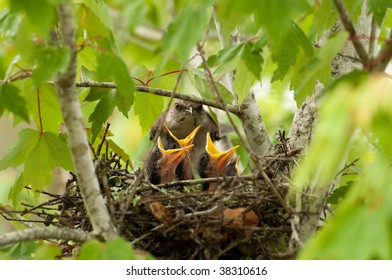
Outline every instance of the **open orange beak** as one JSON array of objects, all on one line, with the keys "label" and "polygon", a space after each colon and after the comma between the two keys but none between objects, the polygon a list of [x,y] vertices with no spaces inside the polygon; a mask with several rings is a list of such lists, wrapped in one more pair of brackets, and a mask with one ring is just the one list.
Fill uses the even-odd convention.
[{"label": "open orange beak", "polygon": [[210,158],[212,164],[216,166],[216,170],[217,169],[219,174],[215,174],[218,176],[222,175],[226,167],[239,145],[235,146],[228,150],[223,152],[219,151],[213,143],[210,136],[209,132],[208,131],[207,136],[206,150]]},{"label": "open orange beak", "polygon": [[169,134],[172,139],[178,143],[180,147],[185,147],[192,144],[195,137],[197,133],[201,126],[202,125],[200,125],[193,130],[186,138],[182,139],[178,139],[170,130],[167,126],[165,122],[164,124],[164,127]]},{"label": "open orange beak", "polygon": [[194,145],[193,144],[187,145],[187,146],[175,149],[164,149],[162,141],[160,137],[158,137],[158,147],[161,153],[163,161],[163,164],[167,167],[171,167],[176,168],[177,166],[181,161],[187,155]]}]

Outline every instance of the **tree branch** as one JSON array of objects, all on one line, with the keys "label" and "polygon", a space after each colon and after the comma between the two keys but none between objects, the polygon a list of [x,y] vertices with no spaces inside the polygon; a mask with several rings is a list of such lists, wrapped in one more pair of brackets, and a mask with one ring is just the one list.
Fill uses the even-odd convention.
[{"label": "tree branch", "polygon": [[0,247],[10,244],[24,241],[42,239],[53,239],[70,240],[83,242],[94,238],[92,233],[74,229],[64,228],[31,228],[33,229],[17,230],[19,231],[10,232],[0,235]]},{"label": "tree branch", "polygon": [[[213,100],[207,99],[193,95],[187,95],[176,92],[171,91],[158,88],[151,88],[153,87],[135,85],[137,91],[141,92],[154,94],[160,96],[171,97],[196,103],[201,104],[222,110],[226,110],[223,106],[217,102]],[[110,88],[117,88],[116,84],[112,82],[106,82],[86,81],[76,82],[76,87],[87,87]],[[230,105],[226,105],[228,111],[236,115],[239,115],[239,110],[236,106]]]},{"label": "tree branch", "polygon": [[372,71],[377,71],[384,72],[386,68],[391,60],[392,56],[392,30],[389,30],[389,35],[385,42],[381,48],[377,57],[373,60],[374,64],[372,68]]},{"label": "tree branch", "polygon": [[62,73],[58,73],[55,84],[59,99],[65,124],[68,130],[68,138],[79,186],[88,215],[92,224],[94,233],[106,240],[116,236],[116,230],[111,220],[103,198],[101,194],[98,181],[91,156],[87,136],[85,132],[81,108],[77,98],[75,84],[77,57],[77,51],[75,39],[75,29],[72,10],[72,4],[67,1],[58,6],[58,13],[60,25],[61,42],[70,49],[70,60],[66,72]]},{"label": "tree branch", "polygon": [[369,59],[368,55],[364,47],[358,38],[358,37],[352,22],[348,14],[348,12],[342,0],[333,0],[342,22],[344,27],[349,34],[353,45],[363,65],[366,66],[368,65]]}]

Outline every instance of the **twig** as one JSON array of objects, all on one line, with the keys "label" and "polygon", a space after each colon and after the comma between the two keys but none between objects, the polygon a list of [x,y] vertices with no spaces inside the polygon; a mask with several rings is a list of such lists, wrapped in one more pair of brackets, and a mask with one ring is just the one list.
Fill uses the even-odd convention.
[{"label": "twig", "polygon": [[376,41],[377,43],[376,35],[378,28],[377,24],[375,20],[374,16],[372,16],[371,31],[369,43],[369,47],[368,51],[370,59],[373,59],[376,48]]},{"label": "twig", "polygon": [[106,138],[110,125],[110,123],[107,123],[104,133],[102,137],[102,140],[98,146],[97,149],[96,155],[99,156],[101,152],[102,147],[105,142]]},{"label": "twig", "polygon": [[130,242],[131,245],[134,245],[142,240],[147,237],[154,233],[154,231],[155,231],[164,227],[165,225],[163,224],[161,224],[157,226],[152,229],[147,233],[137,238]]},{"label": "twig", "polygon": [[351,40],[354,47],[364,67],[368,64],[369,60],[369,58],[363,45],[360,40],[357,39],[357,35],[354,27],[350,17],[346,8],[342,0],[333,0],[340,17],[341,20],[346,30],[350,35]]},{"label": "twig", "polygon": [[392,29],[391,31],[390,29],[388,38],[385,41],[379,52],[378,56],[374,59],[372,65],[370,65],[370,67],[373,71],[377,71],[384,72],[386,68],[392,57]]}]

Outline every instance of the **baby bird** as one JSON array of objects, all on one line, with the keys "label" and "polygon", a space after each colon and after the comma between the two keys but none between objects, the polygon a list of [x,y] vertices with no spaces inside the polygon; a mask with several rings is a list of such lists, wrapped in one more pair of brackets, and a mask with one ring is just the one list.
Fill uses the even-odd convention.
[{"label": "baby bird", "polygon": [[[182,139],[178,139],[170,130],[164,122],[164,128],[169,136],[165,138],[167,143],[163,145],[166,147],[177,148],[182,148],[193,144],[195,137],[201,126],[201,125],[197,126],[189,135]],[[191,160],[190,153],[187,153],[183,160],[179,163],[176,169],[176,173],[177,179],[182,180],[186,180],[193,179],[192,164]]]},{"label": "baby bird", "polygon": [[147,162],[147,170],[148,180],[153,184],[169,183],[176,179],[176,170],[179,164],[189,153],[193,146],[193,144],[187,145],[183,147],[177,148],[171,148],[165,149],[161,139],[162,138],[158,137],[158,143],[157,148],[154,149],[150,155]]},{"label": "baby bird", "polygon": [[[199,161],[198,170],[200,177],[204,178],[215,177],[219,177],[224,175],[229,176],[235,175],[236,171],[236,166],[238,159],[230,162],[232,157],[239,145],[233,147],[228,150],[222,152],[218,150],[212,141],[209,133],[207,133],[206,140],[205,153],[202,154]],[[218,187],[218,183],[214,182],[216,183],[211,183],[207,186],[209,191],[215,191]]]}]

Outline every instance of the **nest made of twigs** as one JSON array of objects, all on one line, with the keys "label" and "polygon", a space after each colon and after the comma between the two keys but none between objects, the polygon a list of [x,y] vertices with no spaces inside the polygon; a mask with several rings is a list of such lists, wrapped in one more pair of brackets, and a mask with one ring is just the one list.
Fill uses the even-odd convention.
[{"label": "nest made of twigs", "polygon": [[[289,214],[285,211],[276,195],[276,190],[283,198],[288,188],[282,183],[275,180],[277,170],[285,170],[288,160],[287,152],[283,160],[278,156],[272,157],[265,174],[268,174],[269,184],[262,176],[252,175],[240,175],[232,177],[211,178],[182,181],[161,185],[151,185],[145,178],[143,171],[129,172],[128,163],[124,165],[120,157],[109,151],[108,144],[104,153],[94,151],[94,161],[102,192],[113,221],[119,233],[135,247],[149,252],[157,258],[164,259],[268,259],[275,258],[287,250],[291,231]],[[77,183],[75,175],[66,182],[66,192],[62,195],[56,195],[46,192],[42,194],[49,196],[48,201],[35,206],[26,205],[26,209],[18,214],[34,214],[39,218],[34,222],[40,222],[48,226],[65,227],[87,231],[92,230]],[[202,184],[213,181],[220,183],[216,192],[202,191]],[[275,190],[270,189],[273,182]]]}]

